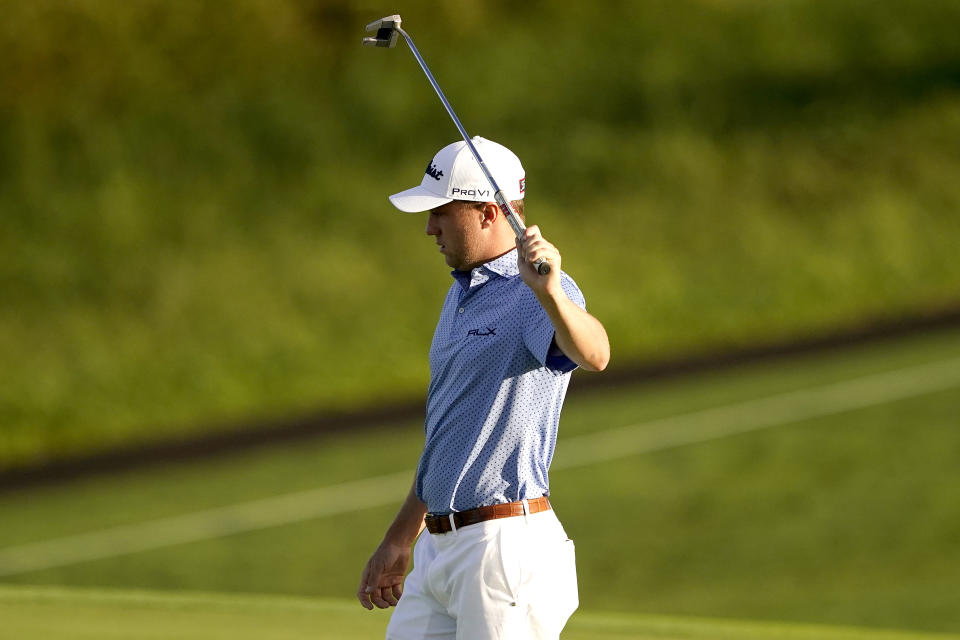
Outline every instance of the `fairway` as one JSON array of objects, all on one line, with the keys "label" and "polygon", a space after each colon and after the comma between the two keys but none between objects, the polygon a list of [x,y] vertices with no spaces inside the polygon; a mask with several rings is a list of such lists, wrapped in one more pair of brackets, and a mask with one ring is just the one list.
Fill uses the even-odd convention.
[{"label": "fairway", "polygon": [[[416,526],[398,513],[424,460],[419,493],[431,503],[470,507],[546,494],[566,537],[561,565],[537,561],[531,575],[512,541],[484,538],[483,564],[508,578],[512,620],[529,603],[561,602],[573,552],[580,605],[564,631],[564,640],[960,639],[960,144],[960,1],[619,2],[600,11],[591,3],[407,2],[393,8],[343,0],[60,1],[7,3],[0,27],[0,284],[0,639],[383,638],[392,613],[362,608],[364,583],[399,576],[402,566],[377,572],[378,561]],[[552,333],[580,371],[524,370]],[[515,251],[548,259],[559,281],[504,263]],[[390,28],[364,29],[392,11],[394,51],[383,51]],[[517,543],[552,556],[545,537],[524,535]],[[515,201],[523,226],[486,199]]]},{"label": "fairway", "polygon": [[[960,530],[957,409],[960,404],[960,332],[952,330],[820,354],[590,392],[571,387],[551,479],[556,509],[577,544],[582,607],[565,638],[874,637],[860,632],[783,626],[778,621],[948,632],[960,631],[955,595],[960,559],[954,532]],[[252,634],[275,623],[271,637],[317,637],[317,626],[339,638],[380,637],[387,618],[381,613],[367,615],[349,600],[363,565],[407,489],[422,441],[422,426],[416,422],[188,463],[178,463],[0,495],[0,575],[7,586],[0,600],[7,632],[27,623],[51,625],[40,637],[137,637],[134,630],[160,608],[164,620],[192,631],[170,630],[169,637],[235,628]],[[300,595],[309,600],[270,599],[249,603],[240,592]],[[217,596],[140,595],[139,590],[220,592]],[[108,625],[83,635],[83,625],[57,630],[68,619]],[[769,620],[764,624],[694,621],[701,618]],[[51,591],[45,585],[96,589]],[[125,614],[110,613],[123,602]]]},{"label": "fairway", "polygon": [[[180,640],[239,640],[269,638],[277,640],[380,640],[386,616],[385,612],[358,613],[355,604],[350,601],[203,593],[170,594],[157,592],[27,588],[18,589],[0,588],[0,640],[19,638],[43,638],[47,640],[176,638]],[[886,631],[869,629],[652,616],[599,614],[582,612],[575,615],[563,636],[567,640],[776,640],[956,640],[960,636]]]}]

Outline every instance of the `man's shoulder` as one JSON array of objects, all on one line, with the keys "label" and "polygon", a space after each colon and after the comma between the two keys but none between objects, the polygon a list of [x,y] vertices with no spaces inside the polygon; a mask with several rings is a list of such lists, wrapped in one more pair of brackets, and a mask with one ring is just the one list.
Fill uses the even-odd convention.
[{"label": "man's shoulder", "polygon": [[[581,308],[585,308],[585,298],[579,286],[573,278],[565,272],[561,270],[561,286],[568,297]],[[524,300],[534,303],[539,307],[539,301],[532,289],[525,284],[520,277],[516,278],[520,286],[520,292],[518,295],[522,296]]]}]

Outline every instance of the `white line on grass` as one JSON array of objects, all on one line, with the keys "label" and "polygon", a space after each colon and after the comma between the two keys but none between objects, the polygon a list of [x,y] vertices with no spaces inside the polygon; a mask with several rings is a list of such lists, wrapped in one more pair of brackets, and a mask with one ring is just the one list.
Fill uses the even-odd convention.
[{"label": "white line on grass", "polygon": [[817,418],[896,401],[960,386],[960,358],[895,370],[807,389],[649,421],[642,423],[564,439],[551,469],[566,469],[629,456],[712,440],[735,434]]},{"label": "white line on grass", "polygon": [[[560,470],[711,440],[746,432],[888,403],[960,386],[960,357],[801,390],[563,439],[551,469]],[[0,549],[0,577],[53,568],[191,542],[200,541],[384,505],[399,504],[412,479],[412,471],[402,472],[162,519]]]},{"label": "white line on grass", "polygon": [[402,494],[397,492],[398,486],[408,490],[413,474],[407,471],[304,491],[130,525],[121,526],[34,543],[0,549],[0,577],[144,551],[190,542],[212,539],[381,505],[402,500]]}]

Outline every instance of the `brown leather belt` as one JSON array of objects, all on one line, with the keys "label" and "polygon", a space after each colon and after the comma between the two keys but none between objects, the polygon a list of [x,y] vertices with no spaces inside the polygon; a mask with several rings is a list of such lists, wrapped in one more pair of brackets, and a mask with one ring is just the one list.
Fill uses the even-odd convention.
[{"label": "brown leather belt", "polygon": [[[457,529],[489,520],[519,516],[524,515],[523,502],[504,503],[480,507],[465,511],[453,513],[453,524]],[[425,520],[427,530],[432,534],[446,533],[452,531],[450,514],[444,515],[426,515]],[[548,498],[545,496],[527,501],[530,514],[541,512],[551,508]]]}]

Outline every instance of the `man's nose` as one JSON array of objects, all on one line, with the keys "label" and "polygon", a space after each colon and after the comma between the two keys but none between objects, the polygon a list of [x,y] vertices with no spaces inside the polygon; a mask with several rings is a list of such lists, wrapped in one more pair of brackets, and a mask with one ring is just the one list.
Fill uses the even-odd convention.
[{"label": "man's nose", "polygon": [[425,231],[426,235],[436,235],[440,232],[437,227],[434,223],[434,220],[432,215],[428,213]]}]

